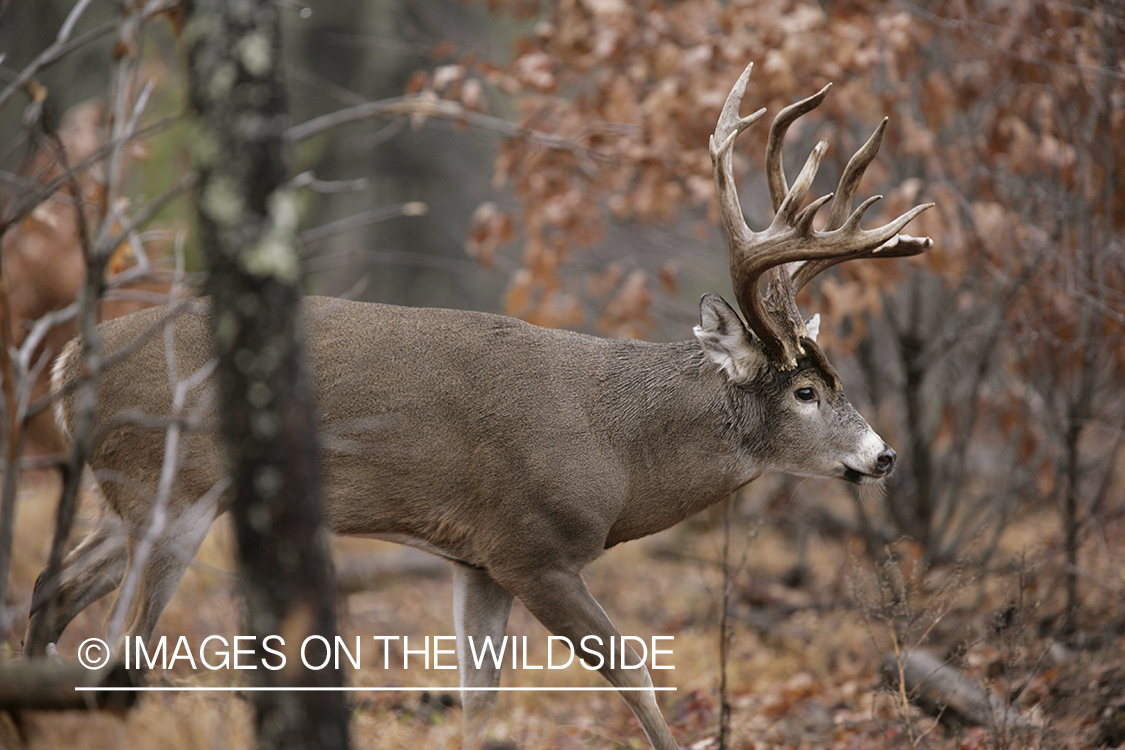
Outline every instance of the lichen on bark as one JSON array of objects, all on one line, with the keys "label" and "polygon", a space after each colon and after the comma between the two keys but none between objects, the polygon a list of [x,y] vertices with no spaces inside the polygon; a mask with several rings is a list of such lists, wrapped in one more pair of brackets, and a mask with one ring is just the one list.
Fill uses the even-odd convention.
[{"label": "lichen on bark", "polygon": [[[288,186],[282,136],[287,120],[276,3],[269,0],[197,0],[189,7],[187,32],[190,96],[196,119],[190,129],[199,180],[197,202],[201,243],[209,272],[205,290],[212,296],[221,426],[231,469],[231,509],[235,522],[241,588],[247,603],[248,626],[260,645],[267,635],[285,634],[286,639],[317,635],[332,641],[336,633],[334,585],[321,510],[319,460],[312,389],[299,334],[299,257],[296,251],[297,200]],[[259,748],[344,748],[348,745],[347,716],[341,692],[254,692]],[[340,687],[343,681],[339,669],[303,670],[298,663],[280,671],[258,670],[251,677],[266,687]]]}]

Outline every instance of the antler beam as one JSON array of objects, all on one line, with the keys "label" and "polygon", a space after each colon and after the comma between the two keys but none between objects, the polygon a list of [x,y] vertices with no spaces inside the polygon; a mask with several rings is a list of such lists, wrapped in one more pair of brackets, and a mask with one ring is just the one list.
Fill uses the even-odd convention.
[{"label": "antler beam", "polygon": [[[796,292],[821,271],[843,261],[871,257],[900,257],[918,254],[932,246],[932,239],[899,234],[901,228],[933,204],[918,205],[882,227],[866,231],[859,226],[864,214],[881,196],[872,197],[851,208],[860,179],[877,152],[885,132],[886,118],[848,163],[836,191],[803,206],[827,146],[823,138],[812,151],[791,188],[787,183],[782,163],[782,143],[789,125],[824,101],[831,83],[816,94],[783,109],[772,123],[766,150],[766,174],[775,214],[770,226],[760,233],[749,229],[742,212],[733,175],[733,144],[739,134],[763,116],[764,108],[744,118],[738,114],[753,66],[752,62],[738,79],[727,98],[709,144],[721,216],[728,239],[732,282],[738,303],[751,330],[756,334],[771,357],[782,367],[792,368],[808,334],[795,303]],[[832,205],[824,230],[812,228],[818,210],[831,200]],[[759,293],[758,282],[766,272],[771,272],[766,295]]]}]

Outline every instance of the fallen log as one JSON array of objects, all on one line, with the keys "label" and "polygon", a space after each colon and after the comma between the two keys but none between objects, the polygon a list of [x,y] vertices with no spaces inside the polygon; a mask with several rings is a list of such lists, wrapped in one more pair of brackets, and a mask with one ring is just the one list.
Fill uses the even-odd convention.
[{"label": "fallen log", "polygon": [[126,711],[137,701],[137,693],[134,689],[105,691],[85,690],[81,688],[136,688],[128,672],[120,662],[95,669],[88,669],[76,664],[65,664],[37,660],[0,665],[0,711],[25,710],[99,710]]},{"label": "fallen log", "polygon": [[971,677],[929,652],[917,649],[904,656],[890,654],[885,659],[884,666],[891,684],[898,688],[901,683],[909,700],[920,708],[948,725],[995,727],[1004,726],[1015,729],[1032,727],[1033,723],[995,695],[986,693]]}]

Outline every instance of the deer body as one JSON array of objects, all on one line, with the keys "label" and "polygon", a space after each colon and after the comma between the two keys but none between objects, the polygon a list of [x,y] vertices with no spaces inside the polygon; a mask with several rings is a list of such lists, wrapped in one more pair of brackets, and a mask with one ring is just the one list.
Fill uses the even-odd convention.
[{"label": "deer body", "polygon": [[[719,297],[707,296],[698,340],[664,344],[600,338],[533,326],[504,316],[310,298],[305,301],[305,327],[325,443],[323,456],[327,524],[336,533],[381,537],[422,547],[464,567],[457,577],[462,611],[481,598],[519,596],[555,634],[570,636],[575,644],[591,633],[607,643],[616,633],[581,582],[579,571],[610,546],[663,530],[730,494],[768,468],[823,474],[822,465],[836,465],[839,477],[857,465],[874,480],[888,471],[886,446],[844,399],[825,363],[809,360],[783,377],[767,366],[734,377],[723,367],[732,352],[754,358],[751,342],[736,314]],[[63,600],[120,582],[126,550],[149,526],[173,397],[167,361],[169,343],[181,378],[188,378],[212,359],[210,305],[195,299],[174,315],[158,307],[101,325],[106,357],[128,351],[100,376],[97,425],[106,431],[89,458],[107,504],[130,533],[105,538],[95,560],[109,563],[68,573]],[[133,604],[126,635],[147,637],[223,502],[213,499],[224,475],[209,378],[187,393],[183,414],[188,422],[165,534]],[[55,368],[58,386],[82,367],[78,347],[70,346]],[[809,412],[792,391],[815,386],[825,402]],[[586,606],[592,617],[575,630],[572,623],[547,624]],[[503,624],[491,631],[459,626],[458,635],[503,636]],[[73,402],[66,400],[60,416],[64,425],[73,422]],[[56,638],[73,613],[64,608],[54,629]],[[574,587],[573,601],[553,601],[566,586]],[[634,677],[623,670],[605,670],[621,681]],[[73,556],[88,552],[89,539]]]},{"label": "deer body", "polygon": [[[839,476],[852,464],[873,466],[886,447],[843,399],[830,419],[798,420],[791,392],[731,378],[697,340],[665,344],[606,339],[539,327],[501,316],[439,309],[416,309],[311,297],[305,301],[307,335],[323,432],[327,523],[335,533],[386,537],[422,546],[457,562],[493,570],[545,565],[546,559],[579,568],[613,545],[663,530],[723,498],[770,467],[814,474],[818,466],[802,471],[795,451],[840,451],[821,462],[840,465]],[[101,325],[105,349],[110,358],[150,330],[150,337],[103,373],[99,386],[98,425],[114,425],[89,456],[110,508],[135,531],[146,527],[164,453],[164,431],[173,400],[160,321],[169,312],[157,307]],[[224,476],[208,379],[188,394],[183,413],[196,428],[188,431],[170,516],[179,517],[182,506],[208,494]],[[197,299],[170,318],[178,370],[185,378],[211,359],[209,304]],[[77,347],[69,348],[55,375],[61,381],[73,376],[81,365]],[[827,381],[810,366],[788,378],[801,383]],[[67,400],[62,419],[68,425],[73,404]],[[121,416],[157,418],[147,425]]]},{"label": "deer body", "polygon": [[[815,343],[817,325],[796,318],[795,291],[818,271],[842,259],[917,254],[930,242],[895,234],[921,207],[877,230],[858,230],[860,210],[848,217],[835,206],[824,233],[810,228],[816,205],[797,213],[812,178],[808,165],[790,190],[777,160],[767,160],[777,219],[766,232],[754,234],[742,222],[730,172],[730,148],[736,134],[756,119],[737,117],[748,68],[728,99],[711,145],[738,300],[746,321],[719,297],[704,294],[694,340],[662,344],[606,339],[537,327],[502,316],[310,298],[304,302],[304,328],[320,415],[327,523],[337,533],[380,537],[420,547],[454,562],[454,613],[461,680],[463,695],[467,745],[480,740],[496,699],[499,669],[471,664],[467,639],[502,638],[514,596],[549,630],[576,645],[592,634],[605,646],[620,636],[581,578],[581,569],[609,547],[668,528],[733,492],[767,469],[867,483],[881,481],[893,468],[895,455],[847,401],[836,373]],[[101,437],[88,458],[115,521],[97,528],[66,558],[47,633],[55,641],[76,613],[123,581],[160,496],[166,496],[163,532],[141,567],[123,635],[148,637],[214,518],[223,512],[224,472],[209,377],[189,389],[178,411],[172,383],[206,371],[212,359],[210,309],[206,300],[192,300],[174,314],[155,308],[101,325],[106,355],[124,354],[101,374],[95,430]],[[660,714],[647,671],[620,669],[606,658],[601,672],[629,703],[653,745],[661,750],[679,747]],[[170,415],[186,427],[170,492],[165,448]],[[55,387],[81,374],[80,348],[71,344],[55,365]],[[847,168],[840,192],[847,204],[874,149],[868,144]],[[782,130],[824,92],[779,114]],[[59,420],[65,428],[73,419],[73,399],[62,400]],[[758,298],[757,279],[772,268],[767,297]],[[27,642],[27,651],[40,654],[47,644]],[[46,616],[37,601],[31,618]]]}]

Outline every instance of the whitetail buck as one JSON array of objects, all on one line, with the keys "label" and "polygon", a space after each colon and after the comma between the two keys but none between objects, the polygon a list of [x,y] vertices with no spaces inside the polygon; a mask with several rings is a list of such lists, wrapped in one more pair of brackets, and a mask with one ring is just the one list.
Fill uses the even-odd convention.
[{"label": "whitetail buck", "polygon": [[[581,569],[613,545],[661,531],[713,504],[769,469],[867,484],[883,480],[893,469],[895,454],[845,399],[838,376],[815,342],[818,323],[801,321],[793,295],[817,273],[842,260],[917,254],[933,243],[897,233],[926,206],[919,206],[877,230],[859,228],[868,200],[851,213],[854,192],[881,139],[885,121],[846,168],[824,230],[813,229],[814,216],[830,195],[801,208],[826,144],[819,143],[790,189],[781,167],[781,143],[788,125],[822,101],[828,89],[779,113],[770,132],[766,169],[776,217],[760,234],[745,225],[731,172],[735,137],[763,114],[740,118],[739,108],[750,72],[747,67],[726,101],[710,146],[736,294],[746,322],[717,295],[704,295],[694,341],[661,344],[606,339],[537,327],[507,317],[450,310],[416,309],[315,298],[305,302],[305,324],[323,430],[327,523],[336,533],[374,536],[419,547],[454,562],[454,608],[462,688],[497,687],[500,670],[469,664],[467,639],[502,638],[514,596],[551,632],[577,644],[589,634],[606,644],[620,635],[581,579]],[[101,374],[96,424],[100,439],[89,458],[107,503],[129,534],[95,531],[68,557],[55,600],[57,617],[46,629],[54,641],[80,609],[119,585],[150,516],[164,456],[165,428],[172,401],[161,320],[167,312],[155,308],[102,325],[106,353],[136,348]],[[216,495],[225,472],[215,436],[209,384],[190,392],[183,413],[202,423],[184,446],[163,533],[145,562],[129,612],[125,635],[148,637],[224,501]],[[674,750],[678,745],[660,714],[647,670],[622,670],[606,658],[601,673],[622,692],[655,748]],[[195,373],[211,359],[209,306],[196,300],[168,319],[179,373]],[[497,699],[494,691],[463,691],[466,744],[479,740]],[[72,344],[56,366],[56,386],[80,374],[79,349]],[[63,425],[74,419],[72,399],[60,408]],[[757,282],[768,273],[768,291],[761,296]],[[47,643],[27,643],[30,653],[42,652]]]}]

